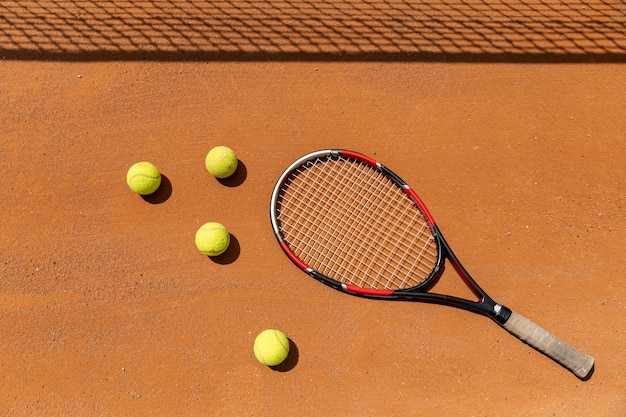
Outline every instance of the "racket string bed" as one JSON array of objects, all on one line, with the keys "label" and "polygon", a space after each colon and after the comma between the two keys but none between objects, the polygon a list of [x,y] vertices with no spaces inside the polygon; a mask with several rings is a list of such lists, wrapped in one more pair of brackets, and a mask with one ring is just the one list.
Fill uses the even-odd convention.
[{"label": "racket string bed", "polygon": [[[385,264],[380,264],[377,254],[370,245],[365,244],[369,241],[384,243],[389,237],[380,232],[387,227],[375,214],[373,210],[379,203],[381,196],[377,195],[372,199],[366,199],[363,189],[371,183],[372,179],[371,172],[368,177],[362,172],[356,172],[353,164],[342,164],[342,168],[348,168],[347,173],[344,169],[331,171],[336,176],[347,177],[346,185],[355,195],[353,196],[335,186],[331,191],[331,196],[328,203],[332,206],[331,210],[338,206],[340,214],[335,224],[330,225],[331,241],[340,243],[337,249],[338,261],[346,261],[350,268],[343,268],[345,273],[354,277],[352,280],[346,279],[349,283],[363,287],[377,287],[382,285],[375,276],[368,283],[364,280],[369,277],[368,272],[374,269],[379,271],[385,268]],[[347,276],[344,274],[338,274],[336,276]],[[330,272],[338,273],[336,269]]]},{"label": "racket string bed", "polygon": [[[436,263],[437,249],[429,224],[406,193],[389,179],[373,168],[363,163],[342,158],[312,160],[296,170],[281,189],[282,196],[278,217],[284,239],[298,257],[313,269],[342,283],[378,289],[396,289],[419,285],[428,278]],[[390,271],[389,265],[396,265]]]},{"label": "racket string bed", "polygon": [[[339,242],[343,246],[330,250],[337,241],[336,233],[331,233],[346,223],[345,213],[337,213],[326,209],[327,205],[326,201],[343,197],[336,194],[323,194],[319,192],[321,183],[328,188],[327,180],[317,177],[315,183],[318,187],[312,187],[313,193],[304,193],[292,185],[292,191],[296,191],[292,197],[301,199],[300,203],[290,215],[286,217],[288,203],[292,200],[283,202],[281,216],[283,223],[296,222],[292,226],[303,227],[302,222],[297,220],[300,215],[311,216],[315,221],[309,230],[305,230],[302,236],[296,236],[284,228],[286,238],[303,253],[301,258],[307,263],[324,265],[336,274],[345,273],[347,266],[342,267],[342,263],[351,255],[346,247],[347,242]],[[347,265],[355,267],[353,260],[348,258]],[[311,172],[306,172],[306,176],[313,175]],[[345,271],[340,271],[336,269],[341,268]]]},{"label": "racket string bed", "polygon": [[[419,270],[424,275],[424,279],[428,277],[431,271],[418,268],[416,264],[420,257],[414,257],[414,262],[409,265],[416,265],[416,269],[402,267],[407,264],[401,260],[407,260],[412,251],[412,247],[416,240],[421,239],[423,235],[416,233],[408,245],[403,245],[408,239],[410,227],[416,220],[416,211],[411,209],[412,204],[401,204],[401,211],[397,205],[391,205],[387,203],[395,200],[397,188],[390,184],[390,180],[381,176],[378,172],[368,168],[368,181],[362,184],[359,190],[359,194],[364,195],[369,194],[374,195],[374,199],[370,200],[372,206],[370,212],[366,214],[376,222],[377,239],[373,240],[377,246],[369,248],[372,253],[386,256],[371,257],[370,261],[381,259],[383,264],[377,263],[377,268],[371,267],[365,270],[370,270],[376,274],[369,286],[375,288],[381,287],[385,289],[396,288],[405,288],[409,286],[408,282],[415,271]],[[402,225],[400,236],[385,232],[398,225]],[[401,262],[392,262],[394,254],[400,258]],[[415,215],[408,222],[404,221],[410,215],[409,210]],[[401,278],[400,282],[392,282],[395,277]],[[387,278],[384,283],[382,275],[386,273]],[[389,267],[395,264],[394,268],[389,271]],[[371,190],[378,191],[375,195]],[[362,169],[364,165],[358,165]]]},{"label": "racket string bed", "polygon": [[[340,241],[340,246],[331,251],[327,249],[331,247],[330,243],[334,244],[337,240],[336,236],[333,237],[328,231],[338,230],[346,221],[344,212],[337,214],[328,210],[324,210],[324,218],[319,218],[318,214],[320,210],[317,203],[322,203],[327,204],[326,200],[340,199],[344,196],[336,194],[336,189],[329,187],[328,180],[317,175],[314,181],[310,181],[318,186],[313,188],[318,190],[322,184],[325,189],[331,189],[325,194],[306,196],[307,206],[307,214],[315,213],[318,225],[325,225],[325,227],[319,227],[308,234],[314,244],[310,250],[316,252],[316,246],[320,246],[329,254],[321,253],[322,258],[308,251],[307,256],[304,260],[309,263],[317,261],[324,266],[337,276],[337,265],[341,266],[341,261],[346,261],[346,258],[349,254],[346,249],[348,242],[347,240]],[[358,200],[352,200],[350,210],[361,203]],[[352,260],[348,260],[347,265],[354,267]],[[305,242],[300,242],[299,249],[309,241]],[[315,171],[311,170],[307,173],[307,176],[312,173]],[[330,213],[332,215],[330,219],[326,216]],[[305,198],[300,192],[300,198]],[[341,269],[347,270],[349,268],[345,267]],[[325,209],[328,205],[322,205]],[[324,235],[322,239],[320,233]]]},{"label": "racket string bed", "polygon": [[[340,252],[328,250],[334,240],[327,232],[345,221],[329,210],[320,210],[319,202],[323,203],[328,199],[328,195],[320,192],[320,187],[310,186],[314,184],[319,185],[320,180],[305,182],[307,186],[305,191],[298,189],[295,183],[290,187],[290,191],[294,192],[293,198],[297,199],[298,203],[293,211],[288,211],[288,205],[292,200],[284,201],[282,207],[282,214],[283,224],[295,223],[290,225],[299,227],[298,233],[291,233],[289,228],[284,228],[285,235],[288,241],[301,250],[303,262],[312,263],[317,260],[325,265],[332,265],[337,263]],[[306,216],[313,220],[305,226],[299,219],[305,213],[309,215],[314,212],[314,216]],[[307,178],[313,172],[309,170],[302,173],[299,178]]]},{"label": "racket string bed", "polygon": [[[370,220],[369,215],[364,209],[368,202],[361,193],[353,199],[346,193],[342,193],[332,182],[333,177],[349,175],[349,166],[345,165],[339,166],[335,164],[328,173],[319,170],[315,173],[316,178],[329,192],[325,197],[325,201],[319,201],[324,205],[319,208],[333,215],[330,223],[325,224],[323,229],[328,235],[328,241],[332,242],[328,250],[334,253],[332,258],[334,262],[326,264],[317,262],[321,265],[327,265],[330,273],[336,276],[340,276],[350,274],[354,275],[354,271],[363,269],[364,256],[372,259],[374,254],[371,249],[361,243],[360,238],[364,227],[363,223]],[[353,182],[360,179],[356,177],[351,185],[351,187],[357,186]],[[342,210],[333,210],[339,206]],[[356,221],[350,221],[351,215]],[[352,216],[353,212],[358,215]],[[354,249],[356,244],[358,248]]]},{"label": "racket string bed", "polygon": [[[320,196],[315,196],[311,198],[310,199],[310,200],[318,202],[322,196],[323,197],[324,196],[320,194]],[[428,238],[422,240],[428,244],[431,237],[429,233],[428,235]],[[355,221],[354,217],[360,217],[358,216],[352,216],[351,220]],[[303,198],[304,198],[303,194],[301,193],[299,193],[300,197]],[[320,184],[326,186],[332,185],[333,184]],[[361,197],[359,198],[363,198],[363,194],[357,194]],[[310,212],[305,214],[308,216],[312,215],[311,214]],[[408,226],[408,224],[402,224],[402,226]],[[342,196],[340,195],[337,197],[341,199]],[[319,220],[324,220],[322,219],[318,219],[318,222],[315,223],[319,223]],[[370,169],[368,169],[368,171],[373,171]],[[359,213],[362,214],[362,215],[367,213]],[[361,219],[364,217],[360,216]],[[389,190],[389,188],[387,188],[385,189]],[[326,208],[324,205],[323,208]],[[300,213],[298,214],[302,214],[304,213]],[[402,241],[399,242],[402,243]]]},{"label": "racket string bed", "polygon": [[[369,173],[371,177],[372,172],[371,168],[368,167],[365,171]],[[361,215],[364,213],[361,213],[363,212],[359,213]],[[352,164],[355,165],[357,164]],[[362,189],[361,191],[363,191]],[[383,228],[384,230],[384,227]]]}]

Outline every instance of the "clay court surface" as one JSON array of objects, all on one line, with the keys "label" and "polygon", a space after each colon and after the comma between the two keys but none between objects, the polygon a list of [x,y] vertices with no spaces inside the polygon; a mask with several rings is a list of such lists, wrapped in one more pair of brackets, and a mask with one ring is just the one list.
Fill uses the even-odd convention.
[{"label": "clay court surface", "polygon": [[[538,0],[529,2],[319,1],[218,2],[198,1],[89,2],[0,1],[0,185],[2,192],[0,223],[0,416],[575,416],[626,416],[626,291],[623,284],[626,237],[626,6],[621,1],[557,2]],[[275,240],[269,221],[269,201],[273,186],[285,168],[304,153],[327,148],[347,148],[367,154],[393,169],[419,193],[463,264],[490,295],[596,359],[595,374],[585,382],[515,338],[486,317],[450,307],[418,303],[375,301],[344,295],[306,276],[285,257]],[[258,364],[251,349],[255,336],[265,328],[281,328],[293,343],[288,362],[274,370]],[[193,243],[196,229],[208,220],[224,223],[234,236],[229,252],[213,260],[200,254]],[[126,169],[141,159],[153,162],[166,177],[159,192],[146,200],[130,191],[125,182]],[[215,145],[231,146],[242,162],[234,177],[221,183],[205,172],[204,156]],[[434,290],[464,295],[465,289],[450,268]]]}]

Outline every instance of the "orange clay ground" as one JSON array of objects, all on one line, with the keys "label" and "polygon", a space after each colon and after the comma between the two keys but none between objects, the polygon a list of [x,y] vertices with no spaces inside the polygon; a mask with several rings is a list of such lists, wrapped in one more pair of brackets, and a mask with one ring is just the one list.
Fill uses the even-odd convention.
[{"label": "orange clay ground", "polygon": [[[377,39],[355,29],[353,35],[371,44],[329,42],[330,54],[316,52],[312,35],[306,43],[279,24],[298,22],[297,13],[314,13],[305,1],[282,2],[290,15],[273,23],[262,16],[245,22],[243,5],[238,15],[222,10],[232,27],[259,35],[232,47],[198,41],[187,50],[178,46],[191,26],[152,40],[153,49],[140,43],[142,32],[180,13],[180,4],[197,5],[200,27],[216,15],[200,7],[208,2],[136,2],[105,6],[93,1],[74,2],[62,15],[45,20],[36,17],[62,13],[45,0],[29,8],[17,1],[0,4],[0,188],[3,192],[0,219],[0,410],[2,416],[545,416],[626,416],[626,301],[623,266],[626,236],[626,44],[617,42],[588,51],[529,49],[494,45],[468,49],[468,55],[436,48],[437,39],[394,42],[393,18]],[[322,148],[348,148],[368,154],[393,169],[418,191],[461,261],[489,294],[597,360],[593,377],[585,382],[507,333],[488,318],[445,306],[367,300],[341,294],[307,277],[286,258],[274,239],[269,220],[269,194],[282,171],[300,155]],[[260,365],[253,356],[253,338],[265,328],[280,328],[292,341],[292,353],[278,370]],[[234,239],[228,253],[212,260],[200,254],[193,243],[197,227],[210,220],[226,224]],[[141,159],[153,162],[165,176],[157,195],[144,199],[130,191],[125,182],[126,169]],[[231,180],[219,182],[204,170],[204,156],[215,145],[231,146],[243,165]],[[322,19],[317,33],[349,39],[347,27]],[[466,294],[455,274],[447,271],[436,290]],[[121,10],[138,10],[147,26],[135,28]],[[115,32],[97,23],[116,12],[121,16]],[[263,27],[281,39],[271,44],[260,42]],[[623,20],[623,3],[613,3],[614,21]],[[484,12],[466,2],[467,21]],[[398,11],[395,2],[381,2],[379,9]],[[374,7],[371,2],[352,1],[353,9]],[[80,29],[92,40],[77,48],[81,41]],[[171,48],[157,44],[169,35]],[[498,12],[504,23],[517,20]],[[550,19],[549,10],[535,18]],[[412,47],[429,53],[405,52]]]}]

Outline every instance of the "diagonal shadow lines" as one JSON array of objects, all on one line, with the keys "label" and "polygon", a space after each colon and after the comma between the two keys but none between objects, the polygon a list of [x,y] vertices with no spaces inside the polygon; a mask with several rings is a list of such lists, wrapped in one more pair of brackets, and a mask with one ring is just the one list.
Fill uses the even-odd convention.
[{"label": "diagonal shadow lines", "polygon": [[225,0],[217,1],[195,0],[111,1],[97,0],[55,1],[0,1],[0,57],[12,59],[82,60],[379,60],[396,60],[576,62],[626,62],[626,2],[609,0],[576,0],[567,2],[551,0],[507,1],[470,0],[440,1],[408,0]]}]

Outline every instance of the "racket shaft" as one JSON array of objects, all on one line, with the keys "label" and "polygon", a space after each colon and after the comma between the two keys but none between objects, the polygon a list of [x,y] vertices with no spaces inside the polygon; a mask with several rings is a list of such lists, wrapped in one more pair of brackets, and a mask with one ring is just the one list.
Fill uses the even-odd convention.
[{"label": "racket shaft", "polygon": [[579,378],[584,379],[588,377],[593,369],[594,363],[594,358],[580,352],[571,346],[565,343],[550,333],[524,317],[512,311],[511,316],[503,325],[505,329],[526,343],[543,353],[574,373]]}]

